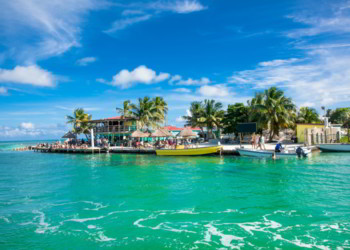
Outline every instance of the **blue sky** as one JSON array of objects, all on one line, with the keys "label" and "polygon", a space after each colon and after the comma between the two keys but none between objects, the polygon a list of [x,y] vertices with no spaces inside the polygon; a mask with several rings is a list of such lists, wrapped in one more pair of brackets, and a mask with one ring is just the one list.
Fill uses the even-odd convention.
[{"label": "blue sky", "polygon": [[169,124],[182,126],[181,116],[186,114],[191,101],[209,98],[218,100],[226,105],[238,102],[245,102],[257,92],[272,86],[278,86],[300,106],[309,106],[318,109],[323,105],[329,108],[350,106],[350,1],[297,1],[176,0],[133,1],[93,0],[54,0],[50,1],[24,0],[3,1],[0,13],[0,140],[59,138],[68,128],[65,122],[65,115],[71,113],[75,107],[84,107],[95,119],[116,116],[115,108],[127,99],[134,101],[140,96],[163,96],[169,104]]}]

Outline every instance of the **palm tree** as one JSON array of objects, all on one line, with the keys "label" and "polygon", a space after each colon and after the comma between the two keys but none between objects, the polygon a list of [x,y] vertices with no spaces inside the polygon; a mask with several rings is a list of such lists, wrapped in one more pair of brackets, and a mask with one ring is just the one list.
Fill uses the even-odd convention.
[{"label": "palm tree", "polygon": [[215,100],[209,100],[205,99],[203,105],[203,111],[199,119],[200,122],[204,124],[208,130],[208,137],[209,139],[213,137],[213,128],[221,128],[221,123],[224,117],[225,112],[222,109],[223,105],[219,102],[215,102]]},{"label": "palm tree", "polygon": [[249,120],[257,123],[257,127],[258,131],[262,132],[263,130],[268,128],[268,121],[267,117],[261,114],[261,107],[264,106],[264,99],[265,97],[264,92],[260,92],[255,94],[255,97],[250,100],[247,101],[249,109],[250,114],[249,116]]},{"label": "palm tree", "polygon": [[296,121],[300,123],[317,123],[321,122],[319,118],[319,116],[316,110],[312,108],[305,107],[301,107],[297,116]]},{"label": "palm tree", "polygon": [[117,112],[121,114],[122,118],[127,117],[129,117],[131,114],[131,104],[130,100],[127,100],[123,102],[123,108],[116,108]]},{"label": "palm tree", "polygon": [[73,128],[72,131],[77,134],[84,133],[87,138],[89,137],[87,135],[90,133],[91,127],[88,122],[89,121],[91,120],[91,115],[90,115],[86,113],[85,112],[83,108],[78,108],[74,110],[73,115],[73,116],[68,115],[66,116],[68,125],[69,124],[73,124]]},{"label": "palm tree", "polygon": [[259,116],[260,122],[262,123],[260,126],[269,128],[270,132],[269,140],[272,140],[273,136],[278,135],[281,128],[285,128],[292,127],[294,123],[295,112],[296,108],[291,99],[284,96],[284,91],[280,90],[275,87],[271,87],[263,92],[258,94],[255,99],[252,100],[251,104],[255,114]]},{"label": "palm tree", "polygon": [[138,99],[138,103],[137,105],[133,104],[131,104],[131,113],[138,121],[140,127],[142,128],[157,127],[157,122],[160,118],[160,116],[155,107],[154,103],[150,98],[146,96],[146,97]]},{"label": "palm tree", "polygon": [[192,115],[184,116],[183,117],[186,122],[185,125],[193,127],[200,127],[203,133],[203,127],[206,127],[208,131],[208,139],[213,137],[213,128],[221,128],[223,118],[225,113],[222,109],[223,105],[219,102],[215,102],[215,100],[209,100],[205,99],[204,102],[192,102],[189,110]]},{"label": "palm tree", "polygon": [[168,111],[168,106],[167,104],[162,97],[154,97],[152,101],[154,105],[155,111],[158,114],[154,115],[154,117],[156,122],[159,123],[164,123],[166,115],[167,115]]},{"label": "palm tree", "polygon": [[185,126],[196,127],[200,127],[202,131],[203,129],[203,123],[199,120],[201,116],[204,111],[203,107],[202,102],[194,101],[196,102],[192,102],[189,111],[189,115],[181,117],[185,120]]}]

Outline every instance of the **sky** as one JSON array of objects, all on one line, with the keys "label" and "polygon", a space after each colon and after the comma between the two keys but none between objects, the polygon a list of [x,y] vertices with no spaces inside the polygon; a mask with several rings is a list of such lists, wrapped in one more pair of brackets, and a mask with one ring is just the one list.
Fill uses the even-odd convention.
[{"label": "sky", "polygon": [[53,0],[49,1],[35,0],[0,0],[0,117],[0,140],[57,139],[69,130],[65,116],[72,113],[75,108],[84,108],[95,119],[117,116],[116,107],[121,107],[124,100],[136,102],[139,97],[163,96],[169,106],[168,124],[183,126],[182,116],[187,114],[190,102],[210,99],[220,101],[226,106],[238,102],[244,103],[258,92],[273,86],[283,89],[298,107],[306,106],[321,110],[321,106],[332,108],[350,106],[350,1],[336,0],[265,0],[152,0],[148,1],[88,0]]}]

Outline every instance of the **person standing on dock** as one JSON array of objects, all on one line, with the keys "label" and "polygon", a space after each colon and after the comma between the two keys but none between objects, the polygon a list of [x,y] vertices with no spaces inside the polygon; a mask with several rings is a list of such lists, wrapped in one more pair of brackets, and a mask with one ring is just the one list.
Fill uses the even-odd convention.
[{"label": "person standing on dock", "polygon": [[266,150],[265,143],[265,139],[263,134],[262,134],[259,139],[259,146],[261,150]]},{"label": "person standing on dock", "polygon": [[256,145],[256,137],[255,133],[253,133],[251,141],[252,147],[252,149],[255,149]]}]

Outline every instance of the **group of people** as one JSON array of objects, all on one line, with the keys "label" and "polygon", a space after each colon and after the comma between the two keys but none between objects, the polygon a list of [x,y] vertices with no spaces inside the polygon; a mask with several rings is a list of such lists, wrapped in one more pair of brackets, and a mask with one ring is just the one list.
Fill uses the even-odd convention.
[{"label": "group of people", "polygon": [[252,136],[251,140],[252,148],[254,149],[258,149],[260,148],[262,150],[266,150],[265,143],[265,138],[263,134],[259,135],[254,133]]},{"label": "group of people", "polygon": [[[68,138],[70,139],[66,139],[62,144],[61,141],[58,141],[51,144],[47,143],[40,143],[36,145],[37,148],[41,148],[58,149],[86,149],[90,147],[91,145],[91,141],[89,140],[80,139]],[[97,139],[96,142],[96,146],[103,147],[108,147],[108,140],[106,139]]]},{"label": "group of people", "polygon": [[169,139],[167,140],[158,140],[153,144],[149,143],[151,142],[137,141],[133,141],[132,143],[132,147],[135,148],[144,148],[169,149],[177,149],[175,148],[179,145],[184,145],[184,148],[190,148],[194,146],[193,142],[189,139],[177,140],[173,139]]}]

